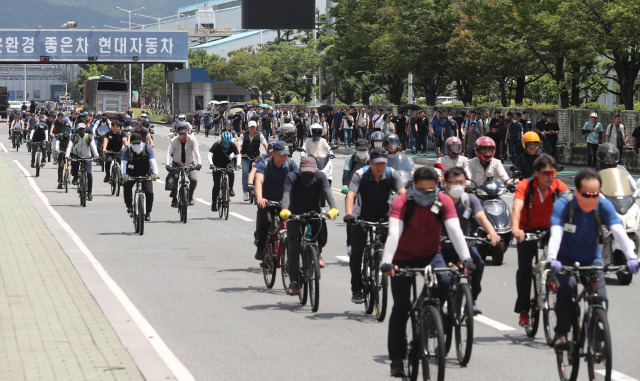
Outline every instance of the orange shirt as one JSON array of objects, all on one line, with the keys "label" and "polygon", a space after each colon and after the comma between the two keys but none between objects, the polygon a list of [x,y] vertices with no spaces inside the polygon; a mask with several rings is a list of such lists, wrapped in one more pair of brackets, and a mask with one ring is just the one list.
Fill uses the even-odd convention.
[{"label": "orange shirt", "polygon": [[529,205],[525,202],[529,191],[529,180],[527,179],[520,181],[516,188],[515,199],[521,199],[525,204],[522,209],[520,218],[519,229],[524,230],[529,230],[546,227],[547,229],[550,225],[550,220],[554,204],[554,195],[558,190],[558,193],[568,191],[567,185],[563,182],[556,178],[553,182],[543,201],[541,202],[537,179],[533,178],[532,185],[534,188],[533,196]]}]

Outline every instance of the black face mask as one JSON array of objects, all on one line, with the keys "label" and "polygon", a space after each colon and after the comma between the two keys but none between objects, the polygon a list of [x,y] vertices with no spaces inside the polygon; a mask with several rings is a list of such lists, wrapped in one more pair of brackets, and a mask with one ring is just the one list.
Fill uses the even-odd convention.
[{"label": "black face mask", "polygon": [[302,172],[301,175],[303,185],[306,186],[310,185],[313,180],[315,176],[315,172]]}]

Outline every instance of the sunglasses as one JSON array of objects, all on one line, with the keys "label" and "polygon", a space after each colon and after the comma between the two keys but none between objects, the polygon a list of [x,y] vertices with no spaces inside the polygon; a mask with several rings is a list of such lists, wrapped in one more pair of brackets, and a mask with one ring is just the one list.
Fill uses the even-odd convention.
[{"label": "sunglasses", "polygon": [[542,171],[542,173],[544,176],[551,177],[555,177],[556,175],[556,170],[544,170],[546,171]]},{"label": "sunglasses", "polygon": [[585,198],[595,198],[599,197],[600,192],[580,192],[581,196]]}]

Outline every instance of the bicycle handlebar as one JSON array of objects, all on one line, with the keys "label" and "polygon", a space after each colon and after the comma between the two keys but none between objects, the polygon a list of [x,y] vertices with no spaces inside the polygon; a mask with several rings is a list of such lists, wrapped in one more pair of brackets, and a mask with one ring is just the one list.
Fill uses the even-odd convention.
[{"label": "bicycle handlebar", "polygon": [[[473,241],[478,242],[491,243],[491,242],[488,238],[484,237],[464,237],[466,241]],[[451,240],[448,236],[442,236],[441,239],[441,243],[445,243],[449,244],[453,242]]]},{"label": "bicycle handlebar", "polygon": [[298,214],[294,215],[294,214],[290,215],[289,220],[296,220],[317,219],[325,219],[328,217],[326,213],[322,212],[323,213],[319,213],[314,211],[302,214]]},{"label": "bicycle handlebar", "polygon": [[151,176],[129,176],[129,180],[136,181],[140,181],[151,180]]},{"label": "bicycle handlebar", "polygon": [[365,227],[387,228],[388,226],[388,220],[382,220],[373,222],[371,221],[367,221],[360,218],[359,218],[352,222],[353,223],[351,224],[358,225]]},{"label": "bicycle handlebar", "polygon": [[568,266],[562,266],[560,273],[563,274],[571,274],[578,275],[582,273],[612,272],[616,273],[623,271],[628,271],[628,267],[625,265],[614,266],[610,265],[604,265],[606,266],[599,265],[581,266],[577,261],[575,264]]},{"label": "bicycle handlebar", "polygon": [[528,232],[530,233],[525,233],[525,236],[524,241],[537,241],[541,240],[550,233],[548,232],[547,230],[535,233]]}]

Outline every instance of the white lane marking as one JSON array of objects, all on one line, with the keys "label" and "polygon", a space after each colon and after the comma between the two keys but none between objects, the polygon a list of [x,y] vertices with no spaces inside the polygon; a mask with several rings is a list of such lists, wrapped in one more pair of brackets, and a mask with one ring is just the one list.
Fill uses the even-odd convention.
[{"label": "white lane marking", "polygon": [[[638,380],[632,377],[626,375],[622,373],[612,370],[611,373],[611,380],[616,381],[638,381]],[[606,371],[602,370],[595,370],[595,373],[598,373],[604,376]]]},{"label": "white lane marking", "polygon": [[[233,212],[229,212],[229,215],[231,215],[242,220],[249,222],[254,222],[254,220],[237,213]],[[211,202],[209,202],[203,199],[199,198],[195,198],[195,200],[208,206],[211,206]]]},{"label": "white lane marking", "polygon": [[0,148],[3,152],[7,153],[8,152],[5,146],[3,145],[5,144],[0,143]]},{"label": "white lane marking", "polygon": [[12,160],[23,173],[36,194],[65,231],[92,265],[98,275],[114,295],[119,301],[158,354],[171,370],[178,380],[196,380],[189,371],[172,352],[160,337],[159,335],[131,301],[124,292],[110,276],[101,264],[95,257],[82,240],[50,204],[47,198],[36,184],[31,175],[17,160]]},{"label": "white lane marking", "polygon": [[158,179],[157,179],[156,181],[162,184],[166,183],[162,180]]},{"label": "white lane marking", "polygon": [[349,256],[336,256],[336,258],[337,258],[339,262],[349,263]]},{"label": "white lane marking", "polygon": [[487,316],[481,315],[476,315],[473,320],[494,328],[500,331],[512,331],[516,330],[516,329],[499,322],[486,317]]}]

